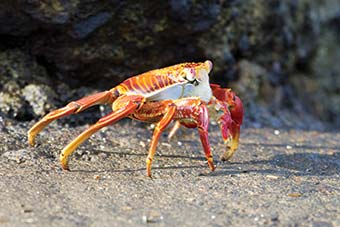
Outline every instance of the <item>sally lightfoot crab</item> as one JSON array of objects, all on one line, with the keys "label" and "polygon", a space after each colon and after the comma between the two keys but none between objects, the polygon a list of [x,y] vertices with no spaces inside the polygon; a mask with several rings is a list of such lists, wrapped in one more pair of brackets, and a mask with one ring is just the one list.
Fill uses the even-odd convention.
[{"label": "sally lightfoot crab", "polygon": [[149,150],[146,160],[147,175],[151,177],[151,167],[157,144],[161,134],[171,121],[176,121],[175,127],[172,131],[173,134],[180,125],[190,128],[197,128],[199,132],[201,143],[210,168],[213,172],[215,168],[208,138],[209,114],[213,115],[219,124],[226,149],[221,159],[228,160],[233,155],[238,145],[239,135],[243,117],[243,108],[241,100],[229,89],[222,88],[218,85],[210,84],[208,75],[212,68],[212,61],[206,61],[202,63],[184,63],[160,69],[153,70],[130,78],[110,90],[91,95],[70,103],[64,107],[53,111],[48,114],[35,124],[28,132],[28,143],[34,147],[36,135],[46,126],[52,121],[64,116],[78,113],[94,105],[103,104],[108,104],[112,105],[112,112],[106,116],[102,117],[93,125],[84,131],[69,143],[62,151],[60,155],[60,161],[63,169],[68,170],[68,158],[80,144],[86,140],[97,131],[104,127],[112,124],[123,118],[127,117],[146,122],[156,123]]}]

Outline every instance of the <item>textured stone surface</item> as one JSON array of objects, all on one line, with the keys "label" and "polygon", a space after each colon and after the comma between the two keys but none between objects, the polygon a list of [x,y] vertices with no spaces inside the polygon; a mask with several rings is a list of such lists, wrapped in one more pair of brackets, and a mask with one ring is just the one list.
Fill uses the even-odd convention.
[{"label": "textured stone surface", "polygon": [[[249,112],[254,113],[264,110],[268,112],[268,116],[280,117],[282,109],[292,110],[298,117],[310,113],[324,121],[331,121],[339,125],[340,119],[338,86],[339,70],[337,64],[339,44],[339,1],[333,0],[319,2],[302,0],[294,1],[263,0],[239,1],[190,1],[192,0],[151,2],[113,1],[109,3],[98,1],[1,1],[0,6],[0,76],[2,89],[0,110],[2,114],[22,120],[43,115],[49,108],[66,103],[65,93],[74,94],[72,90],[86,85],[96,89],[108,89],[129,76],[160,67],[186,61],[199,61],[210,59],[215,63],[211,81],[234,87],[245,102]],[[50,104],[41,102],[34,104],[34,99],[27,99],[22,89],[30,83],[48,96],[43,99],[53,102]],[[6,90],[6,82],[19,85],[19,89],[13,93]],[[54,95],[46,90],[53,90],[59,99],[53,99]],[[254,81],[248,75],[255,75]],[[301,86],[309,88],[305,91]],[[8,103],[14,103],[9,108]],[[273,125],[270,119],[268,125]]]},{"label": "textured stone surface", "polygon": [[46,70],[35,61],[35,59],[28,54],[16,49],[12,49],[0,52],[0,114],[19,120],[27,120],[33,117],[42,116],[55,105],[54,99],[56,95],[53,89],[53,84],[47,74]]},{"label": "textured stone surface", "polygon": [[[1,114],[19,119],[27,119],[41,115],[46,111],[35,112],[32,102],[26,102],[21,90],[30,83],[47,85],[61,98],[49,107],[63,104],[69,100],[62,99],[66,93],[72,94],[71,89],[86,86],[100,90],[110,88],[125,78],[148,70],[186,61],[201,61],[210,58],[214,63],[214,70],[211,77],[214,82],[229,86],[233,86],[243,99],[251,113],[261,111],[262,106],[271,115],[279,117],[282,109],[292,111],[291,115],[304,116],[310,114],[324,121],[330,121],[339,125],[339,90],[337,81],[339,77],[338,61],[340,4],[338,0],[316,1],[299,0],[287,1],[272,0],[196,1],[189,0],[152,2],[116,1],[105,2],[72,0],[34,1],[5,1],[0,2],[0,78],[2,87],[9,79],[20,85],[17,94],[1,92],[2,100],[13,97],[13,106],[5,107],[5,102],[0,106]],[[248,75],[256,75],[256,81],[249,80]],[[40,104],[39,109],[45,109],[47,104]],[[256,99],[247,99],[256,93]],[[257,76],[259,68],[262,74]],[[312,125],[308,122],[302,125]],[[249,95],[247,89],[251,87]]]}]

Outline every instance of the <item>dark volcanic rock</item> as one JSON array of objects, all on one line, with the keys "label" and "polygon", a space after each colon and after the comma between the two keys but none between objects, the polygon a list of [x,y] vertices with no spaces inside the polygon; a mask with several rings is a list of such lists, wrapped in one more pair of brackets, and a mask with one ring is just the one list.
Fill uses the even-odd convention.
[{"label": "dark volcanic rock", "polygon": [[[53,97],[56,96],[52,88],[53,84],[50,82],[45,69],[37,64],[34,58],[27,54],[19,50],[14,49],[0,52],[0,113],[19,120],[25,120],[46,114],[46,111],[50,109],[54,106]],[[48,83],[51,87],[47,86]]]},{"label": "dark volcanic rock", "polygon": [[[338,40],[338,25],[340,8],[338,0],[315,2],[305,0],[293,1],[266,0],[236,1],[210,1],[206,0],[196,1],[189,0],[148,2],[118,1],[113,0],[108,2],[55,0],[51,1],[13,1],[5,0],[0,3],[0,51],[7,54],[16,48],[33,62],[25,68],[29,75],[35,75],[33,66],[39,65],[45,72],[42,80],[24,78],[25,87],[30,83],[47,85],[56,92],[58,85],[65,83],[72,88],[88,86],[98,89],[108,89],[129,76],[152,69],[185,61],[201,61],[210,58],[214,63],[214,70],[212,74],[212,81],[227,85],[247,82],[235,87],[253,87],[257,97],[253,106],[246,106],[256,113],[256,105],[262,101],[264,108],[289,108],[300,114],[313,113],[325,120],[339,124],[339,90],[332,81],[338,77],[339,70],[334,66],[337,58]],[[242,77],[244,71],[242,62],[248,62],[256,68],[262,68],[265,74],[260,77],[266,88],[265,96],[258,85],[258,81],[254,82]],[[318,84],[317,91],[305,92],[298,87],[306,83]],[[34,108],[30,102],[18,103],[12,106],[29,106],[19,111],[24,114]],[[246,103],[253,103],[246,98],[251,96],[240,90]],[[275,92],[273,100],[267,92]],[[2,62],[14,62],[2,57]],[[22,89],[22,81],[16,81]],[[52,85],[46,81],[53,80]],[[11,116],[7,111],[1,111]],[[15,96],[21,100],[25,99]]]}]

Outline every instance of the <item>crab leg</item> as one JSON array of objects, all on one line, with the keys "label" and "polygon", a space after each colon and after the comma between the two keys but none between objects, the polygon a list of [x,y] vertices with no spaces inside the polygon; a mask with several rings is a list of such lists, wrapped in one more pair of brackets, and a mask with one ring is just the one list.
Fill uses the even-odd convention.
[{"label": "crab leg", "polygon": [[175,103],[178,107],[178,113],[176,118],[180,123],[182,125],[189,128],[198,128],[200,138],[208,164],[211,170],[214,171],[215,167],[213,163],[213,158],[212,153],[210,147],[208,136],[208,131],[209,121],[208,110],[205,104],[203,104],[199,98],[188,98],[184,99],[178,101],[182,103]]},{"label": "crab leg", "polygon": [[72,114],[78,113],[94,105],[100,104],[111,103],[112,103],[114,98],[111,92],[109,91],[105,91],[96,94],[85,97],[76,101],[70,102],[69,104],[62,108],[53,111],[48,114],[35,124],[28,132],[28,141],[31,146],[34,146],[35,142],[35,138],[38,133],[51,122],[59,118]]},{"label": "crab leg", "polygon": [[179,121],[176,121],[174,125],[171,129],[168,135],[168,139],[171,140],[172,138],[178,130],[179,129],[181,124],[180,123]]},{"label": "crab leg", "polygon": [[200,138],[208,164],[211,170],[214,171],[215,167],[213,163],[213,158],[209,143],[208,134],[209,117],[207,108],[203,102],[198,98],[189,97],[191,98],[185,98],[172,101],[170,100],[166,100],[162,102],[158,102],[158,107],[152,103],[146,103],[143,107],[139,112],[135,113],[135,116],[139,117],[146,110],[153,110],[148,114],[155,114],[156,112],[163,111],[162,108],[167,108],[163,116],[156,126],[153,136],[149,151],[149,154],[146,160],[147,168],[147,175],[151,177],[151,165],[155,152],[156,148],[160,135],[172,120],[176,120],[176,124],[175,127],[182,125],[189,128],[198,128]]},{"label": "crab leg", "polygon": [[121,119],[127,116],[135,111],[145,101],[143,96],[133,95],[135,96],[122,96],[116,99],[112,106],[113,112],[102,118],[98,120],[95,124],[91,126],[80,134],[63,149],[60,155],[60,162],[63,169],[69,170],[68,165],[68,157],[73,153],[76,148],[93,134],[102,128],[108,125],[112,124]]},{"label": "crab leg", "polygon": [[155,128],[150,146],[148,155],[146,159],[146,162],[147,176],[151,177],[151,168],[152,162],[156,149],[157,144],[161,134],[164,130],[169,124],[173,118],[175,114],[176,110],[176,106],[172,104],[172,105],[169,106],[168,109],[165,114],[162,118],[157,124]]},{"label": "crab leg", "polygon": [[212,153],[210,147],[208,136],[208,130],[209,122],[208,111],[205,105],[200,105],[198,120],[198,122],[197,126],[199,131],[200,137],[201,142],[205,153],[206,159],[207,157],[208,164],[211,170],[214,171],[215,169],[215,167],[213,163],[213,158]]}]

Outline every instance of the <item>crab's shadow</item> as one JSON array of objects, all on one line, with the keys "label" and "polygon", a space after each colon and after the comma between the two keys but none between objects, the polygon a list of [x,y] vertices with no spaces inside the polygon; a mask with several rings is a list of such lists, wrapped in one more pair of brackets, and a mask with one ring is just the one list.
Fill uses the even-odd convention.
[{"label": "crab's shadow", "polygon": [[[323,146],[303,145],[293,148],[301,151],[302,152],[290,153],[286,153],[285,151],[287,144],[264,144],[266,143],[258,144],[249,143],[242,146],[247,149],[254,146],[259,146],[270,149],[275,148],[279,152],[267,159],[255,159],[248,161],[231,162],[229,164],[222,164],[221,170],[211,174],[213,176],[233,174],[243,174],[253,172],[263,174],[268,174],[283,175],[287,176],[291,175],[300,176],[327,176],[340,174],[340,147]],[[332,152],[323,152],[326,150]]]},{"label": "crab's shadow", "polygon": [[[294,147],[294,149],[300,149],[302,152],[290,153],[285,153],[286,144],[260,144],[246,143],[242,145],[244,150],[249,150],[254,148],[254,146],[261,146],[269,149],[274,148],[277,150],[277,154],[273,155],[267,159],[263,159],[255,158],[251,160],[240,161],[222,162],[217,160],[217,169],[213,172],[206,174],[207,167],[204,156],[194,157],[186,155],[170,155],[162,154],[159,158],[171,158],[190,159],[193,164],[180,166],[176,165],[172,165],[153,167],[153,169],[163,170],[170,169],[179,170],[184,169],[193,170],[195,169],[202,172],[204,176],[218,176],[238,174],[256,173],[265,175],[270,174],[288,176],[292,175],[299,176],[327,176],[340,174],[340,147],[315,146],[311,145],[301,145],[298,147]],[[120,172],[128,172],[145,171],[145,168],[132,169],[115,169],[107,170],[105,171]],[[118,154],[123,155],[127,155],[145,157],[145,153],[127,153],[123,154],[116,152],[107,152],[108,155]],[[101,172],[96,170],[79,170],[78,168],[77,172]],[[320,150],[333,151],[328,153],[320,152]],[[97,149],[97,153],[104,152]]]}]

